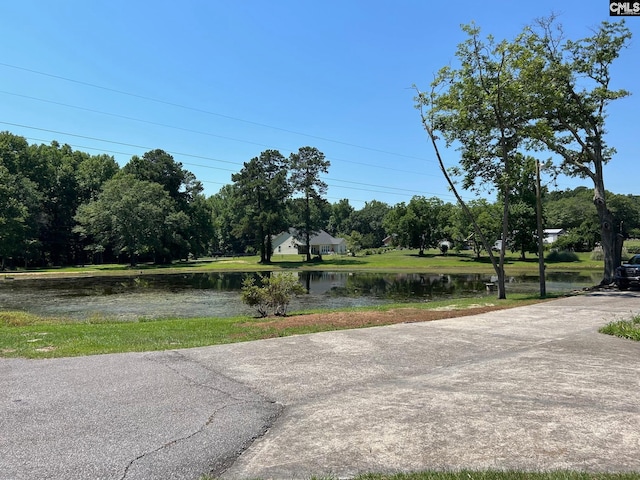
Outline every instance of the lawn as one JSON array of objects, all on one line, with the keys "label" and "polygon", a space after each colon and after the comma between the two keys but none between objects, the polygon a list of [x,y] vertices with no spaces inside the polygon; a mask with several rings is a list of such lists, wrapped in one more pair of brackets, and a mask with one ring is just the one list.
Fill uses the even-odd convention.
[{"label": "lawn", "polygon": [[[421,304],[387,305],[383,307],[356,309],[346,312],[308,312],[275,319],[235,318],[176,318],[122,322],[100,318],[89,318],[82,322],[63,318],[42,318],[21,312],[0,312],[0,357],[44,358],[196,347],[331,330],[389,324],[401,321],[423,321],[479,312],[483,309],[507,308],[541,300],[529,295],[510,295],[509,299],[490,305],[473,305],[478,299],[459,299]],[[304,263],[300,257],[274,256],[272,265],[260,265],[257,257],[233,257],[184,262],[165,267],[142,265],[134,269],[121,265],[102,265],[12,273],[7,275],[17,279],[22,275],[113,275],[189,271],[333,270],[396,272],[471,273],[493,272],[488,258],[475,259],[470,252],[443,256],[433,249],[422,256],[411,250],[394,250],[384,253],[352,257],[342,256],[326,256],[322,263]],[[547,265],[547,272],[564,271],[592,272],[602,270],[602,262],[591,260],[589,254],[579,254],[577,262]],[[515,257],[507,257],[507,275],[538,274],[538,265],[535,258],[521,261]]]},{"label": "lawn", "polygon": [[[135,267],[119,264],[95,265],[18,271],[14,273],[75,275],[84,274],[163,273],[173,273],[184,271],[264,271],[296,269],[301,270],[340,270],[363,271],[370,270],[392,272],[449,273],[493,273],[493,268],[486,254],[478,259],[469,251],[441,255],[438,250],[427,250],[423,256],[419,256],[417,250],[391,250],[380,253],[362,254],[354,257],[348,256],[326,255],[321,262],[304,262],[301,256],[281,255],[273,255],[271,264],[259,264],[259,256],[248,256],[209,258],[186,262],[178,262],[165,266],[149,265],[145,264]],[[551,273],[568,271],[591,272],[603,270],[603,261],[592,260],[589,253],[577,253],[578,261],[562,263],[547,263],[546,271]],[[505,270],[508,275],[537,274],[539,266],[535,254],[523,261],[516,255],[510,254],[505,258]]]},{"label": "lawn", "polygon": [[513,295],[509,299],[498,302],[469,298],[431,302],[424,304],[402,304],[334,311],[303,312],[285,317],[254,318],[250,317],[220,318],[177,318],[131,321],[118,321],[92,317],[82,322],[63,318],[45,318],[22,312],[0,312],[0,357],[49,358],[114,353],[147,351],[186,348],[232,343],[324,331],[385,325],[410,321],[428,321],[473,314],[530,304],[542,301],[530,295]]}]

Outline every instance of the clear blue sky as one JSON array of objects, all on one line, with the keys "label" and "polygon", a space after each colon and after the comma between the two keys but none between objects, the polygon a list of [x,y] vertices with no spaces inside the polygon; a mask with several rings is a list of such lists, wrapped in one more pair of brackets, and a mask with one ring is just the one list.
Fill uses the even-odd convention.
[{"label": "clear blue sky", "polygon": [[[207,195],[215,194],[245,162],[270,147],[286,155],[304,145],[317,146],[330,161],[328,200],[333,203],[346,197],[357,210],[373,198],[393,205],[417,195],[438,196],[445,201],[454,201],[439,170],[414,106],[412,84],[427,89],[435,71],[453,61],[457,44],[464,39],[459,25],[475,21],[485,33],[510,40],[535,18],[557,12],[569,38],[584,38],[604,20],[609,20],[607,0],[515,1],[339,0],[151,1],[23,0],[0,3],[0,106],[0,128],[25,137],[32,143],[50,143],[53,139],[92,154],[111,153],[122,166],[133,156],[157,148],[166,150],[202,181]],[[609,110],[608,141],[619,151],[605,171],[605,184],[612,192],[640,194],[638,180],[640,91],[637,72],[640,62],[640,17],[627,17],[627,24],[635,35],[630,48],[624,51],[613,70],[614,88],[626,88],[635,94],[618,102]],[[551,189],[590,185],[590,181],[563,178]],[[447,164],[456,164],[457,152],[445,152]]]}]

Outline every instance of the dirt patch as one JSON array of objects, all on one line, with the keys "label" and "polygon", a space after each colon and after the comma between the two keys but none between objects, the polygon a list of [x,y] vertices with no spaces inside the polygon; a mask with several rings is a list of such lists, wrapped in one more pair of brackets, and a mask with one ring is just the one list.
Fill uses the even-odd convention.
[{"label": "dirt patch", "polygon": [[354,328],[370,326],[431,321],[479,314],[514,307],[510,306],[487,304],[489,305],[473,306],[468,308],[448,309],[430,309],[402,308],[385,311],[336,312],[316,314],[293,315],[285,317],[267,319],[254,326],[270,329],[283,330],[288,328],[312,326],[343,328]]}]

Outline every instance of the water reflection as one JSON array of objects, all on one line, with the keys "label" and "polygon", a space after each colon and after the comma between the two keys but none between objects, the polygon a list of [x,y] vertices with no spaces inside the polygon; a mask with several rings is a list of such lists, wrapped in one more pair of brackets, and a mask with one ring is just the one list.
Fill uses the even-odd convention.
[{"label": "water reflection", "polygon": [[[178,317],[251,315],[255,313],[241,302],[239,293],[244,277],[257,274],[229,272],[198,273],[127,276],[116,277],[110,276],[64,278],[0,280],[0,309],[27,311],[43,315],[63,315],[81,319],[93,316],[127,319],[142,317]],[[491,275],[475,274],[448,274],[345,272],[314,272],[298,272],[299,279],[310,293],[293,301],[289,311],[316,308],[337,308],[376,305],[392,302],[422,302],[442,298],[473,296],[495,296],[495,292],[487,292],[486,284],[496,281]],[[547,292],[558,292],[581,288],[598,283],[600,275],[586,276],[568,272],[547,276]],[[538,289],[538,276],[518,276],[508,278],[507,293],[524,292],[536,293]]]}]

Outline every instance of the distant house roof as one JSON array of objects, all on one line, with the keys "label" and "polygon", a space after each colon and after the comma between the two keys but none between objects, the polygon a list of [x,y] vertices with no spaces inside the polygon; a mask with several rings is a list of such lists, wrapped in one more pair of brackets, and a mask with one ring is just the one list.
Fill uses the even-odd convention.
[{"label": "distant house roof", "polygon": [[[321,230],[310,237],[310,245],[340,245],[346,241],[342,238],[336,238],[332,236],[323,230]],[[291,228],[287,231],[275,238],[280,238],[281,235],[290,235],[295,238],[299,233],[295,228]],[[302,244],[302,240],[296,239],[296,244]]]},{"label": "distant house roof", "polygon": [[310,239],[310,243],[316,245],[337,245],[345,241],[341,238],[336,238],[330,235],[326,232],[324,230],[320,230],[317,234],[312,236]]},{"label": "distant house roof", "polygon": [[544,234],[550,235],[564,233],[564,229],[560,228],[547,228],[549,229],[544,229]]}]

